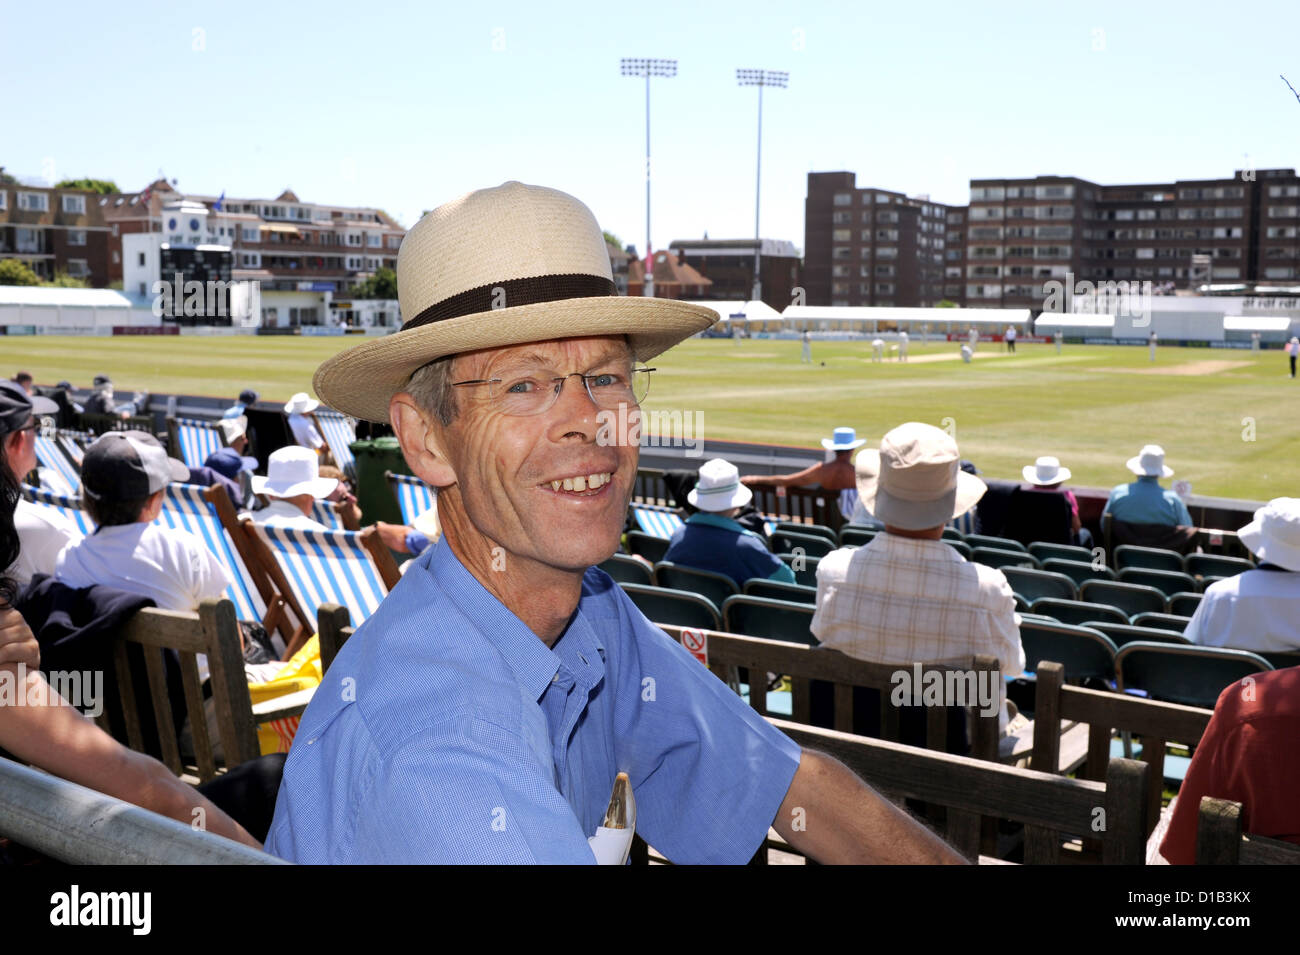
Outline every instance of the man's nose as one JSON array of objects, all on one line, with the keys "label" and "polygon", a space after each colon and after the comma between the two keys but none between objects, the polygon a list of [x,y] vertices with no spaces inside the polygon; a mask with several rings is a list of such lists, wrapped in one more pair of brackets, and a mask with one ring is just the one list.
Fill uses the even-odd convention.
[{"label": "man's nose", "polygon": [[598,428],[600,410],[589,393],[583,375],[575,372],[554,383],[559,392],[550,413],[556,438],[570,434],[579,434],[589,441]]}]

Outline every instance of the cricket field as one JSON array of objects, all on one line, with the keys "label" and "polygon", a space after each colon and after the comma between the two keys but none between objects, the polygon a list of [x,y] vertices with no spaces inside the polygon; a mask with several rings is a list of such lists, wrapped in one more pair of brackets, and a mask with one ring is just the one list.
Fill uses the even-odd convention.
[{"label": "cricket field", "polygon": [[[928,422],[953,432],[963,453],[988,477],[1015,479],[1038,455],[1056,455],[1073,473],[1070,484],[1105,488],[1128,480],[1124,462],[1148,442],[1163,445],[1176,478],[1190,481],[1195,494],[1265,500],[1279,496],[1300,496],[1300,379],[1290,379],[1282,351],[1160,347],[1153,363],[1146,347],[1065,345],[1059,356],[1053,345],[1021,342],[1013,355],[1000,343],[981,343],[971,364],[961,362],[956,342],[912,342],[908,362],[899,362],[893,349],[883,363],[872,362],[868,341],[813,341],[811,363],[802,362],[799,341],[695,339],[656,358],[646,410],[689,413],[704,437],[813,448],[837,426],[850,426],[874,445],[885,431],[907,420]],[[30,371],[40,385],[65,379],[85,388],[95,374],[109,373],[120,392],[142,391],[234,397],[242,387],[254,387],[268,400],[310,389],[311,374],[322,360],[360,340],[352,337],[88,337],[3,338],[3,372]]]}]

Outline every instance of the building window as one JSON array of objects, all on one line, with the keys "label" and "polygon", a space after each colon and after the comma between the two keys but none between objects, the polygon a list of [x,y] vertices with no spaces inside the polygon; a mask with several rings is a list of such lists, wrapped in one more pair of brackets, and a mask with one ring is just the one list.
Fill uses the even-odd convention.
[{"label": "building window", "polygon": [[833,241],[840,242],[847,242],[851,241],[851,229],[834,229],[832,235]]},{"label": "building window", "polygon": [[852,219],[852,212],[835,212],[832,216],[832,225],[846,225],[851,223]]},{"label": "building window", "polygon": [[144,267],[146,263],[146,255],[143,251],[138,254],[138,267]]},{"label": "building window", "polygon": [[0,190],[0,211],[7,210],[7,192]]},{"label": "building window", "polygon": [[851,258],[852,254],[852,248],[845,246],[833,247],[832,256],[835,259],[844,259]]},{"label": "building window", "polygon": [[836,193],[833,197],[833,204],[837,206],[847,206],[852,204],[852,200],[853,198],[851,193]]},{"label": "building window", "polygon": [[48,197],[45,193],[18,192],[18,209],[25,211],[48,212]]},{"label": "building window", "polygon": [[82,195],[63,195],[61,198],[61,204],[62,212],[77,215],[85,215],[85,197]]},{"label": "building window", "polygon": [[114,250],[112,253],[112,262],[114,265],[119,264],[120,260],[120,255],[118,251]]},{"label": "building window", "polygon": [[68,275],[76,277],[84,277],[90,274],[87,260],[81,259],[68,259]]},{"label": "building window", "polygon": [[70,246],[85,246],[87,242],[87,235],[86,230],[67,230],[67,244]]},{"label": "building window", "polygon": [[367,236],[367,246],[375,248],[381,247],[382,241],[382,236],[377,233],[369,233]]},{"label": "building window", "polygon": [[248,242],[259,242],[260,230],[256,227],[248,227],[246,226],[241,228],[241,236],[243,241]]}]

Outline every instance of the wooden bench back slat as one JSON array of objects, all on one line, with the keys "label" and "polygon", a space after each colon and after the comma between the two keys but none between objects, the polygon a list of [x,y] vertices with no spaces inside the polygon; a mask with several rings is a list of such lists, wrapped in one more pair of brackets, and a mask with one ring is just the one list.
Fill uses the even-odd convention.
[{"label": "wooden bench back slat", "polygon": [[179,653],[181,674],[187,713],[191,714],[191,732],[199,778],[205,780],[216,776],[216,765],[214,751],[208,730],[206,719],[196,721],[192,714],[205,714],[199,671],[196,654],[186,651]]},{"label": "wooden bench back slat", "polygon": [[[175,727],[174,717],[168,692],[165,664],[162,655],[156,652],[145,652],[145,659],[147,679],[162,753],[162,762],[176,775],[180,775],[183,770],[180,758],[179,743]],[[199,716],[203,715],[200,709]]]},{"label": "wooden bench back slat", "polygon": [[1196,864],[1203,865],[1300,865],[1300,846],[1273,838],[1243,832],[1242,804],[1234,801],[1205,796],[1201,800],[1198,813],[1196,845]]}]

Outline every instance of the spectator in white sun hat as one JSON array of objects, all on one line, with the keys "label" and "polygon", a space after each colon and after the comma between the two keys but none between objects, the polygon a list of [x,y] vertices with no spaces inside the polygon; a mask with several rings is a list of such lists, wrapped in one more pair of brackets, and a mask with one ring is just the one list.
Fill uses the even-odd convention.
[{"label": "spectator in white sun hat", "polygon": [[325,446],[325,441],[311,420],[305,416],[316,410],[321,405],[318,400],[310,398],[308,394],[301,392],[296,394],[283,406],[288,418],[288,423],[295,441],[299,445],[319,452]]},{"label": "spectator in white sun hat", "polygon": [[1104,513],[1111,515],[1114,520],[1137,524],[1161,524],[1175,526],[1192,526],[1192,521],[1186,505],[1173,491],[1161,488],[1159,479],[1173,477],[1174,471],[1165,464],[1165,451],[1160,445],[1145,445],[1138,454],[1126,462],[1126,467],[1138,477],[1135,481],[1117,486],[1111,491]]},{"label": "spectator in white sun hat", "polygon": [[311,517],[313,501],[326,499],[334,492],[339,483],[337,479],[319,477],[319,459],[311,449],[295,446],[286,446],[272,453],[268,460],[268,475],[252,477],[252,490],[271,499],[269,505],[251,515],[256,523],[272,526],[316,530],[329,530]]},{"label": "spectator in white sun hat", "polygon": [[1033,465],[1025,465],[1022,470],[1022,477],[1028,486],[1025,490],[1058,491],[1067,499],[1071,509],[1071,532],[1074,544],[1091,548],[1092,538],[1090,531],[1082,527],[1077,499],[1069,488],[1061,488],[1061,484],[1071,478],[1072,474],[1069,468],[1061,466],[1059,459],[1053,456],[1039,456]]},{"label": "spectator in white sun hat", "polygon": [[1240,541],[1255,554],[1259,561],[1258,568],[1216,582],[1206,588],[1203,598],[1185,632],[1186,639],[1203,646],[1212,646],[1268,653],[1300,650],[1300,498],[1276,498],[1255,512],[1254,519],[1238,531]]}]

